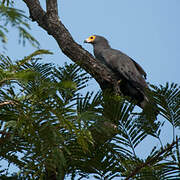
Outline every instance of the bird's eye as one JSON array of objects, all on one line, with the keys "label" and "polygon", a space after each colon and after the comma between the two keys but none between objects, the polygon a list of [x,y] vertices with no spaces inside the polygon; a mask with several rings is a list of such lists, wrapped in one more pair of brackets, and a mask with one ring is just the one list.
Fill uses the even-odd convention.
[{"label": "bird's eye", "polygon": [[86,41],[89,43],[93,43],[96,37],[93,35],[91,37],[90,35]]}]

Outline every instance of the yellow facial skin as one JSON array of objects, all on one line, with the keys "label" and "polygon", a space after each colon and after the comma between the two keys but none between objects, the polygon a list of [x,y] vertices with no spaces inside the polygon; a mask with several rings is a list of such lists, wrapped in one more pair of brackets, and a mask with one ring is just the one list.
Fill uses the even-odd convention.
[{"label": "yellow facial skin", "polygon": [[96,37],[96,36],[93,35],[91,36],[84,41],[86,43],[90,43],[94,41]]}]

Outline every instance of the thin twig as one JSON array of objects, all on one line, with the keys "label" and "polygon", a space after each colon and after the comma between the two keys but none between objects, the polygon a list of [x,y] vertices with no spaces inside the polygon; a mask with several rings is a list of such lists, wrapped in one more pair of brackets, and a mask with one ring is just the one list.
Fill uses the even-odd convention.
[{"label": "thin twig", "polygon": [[9,104],[13,105],[17,103],[16,102],[9,100],[11,101],[5,101],[0,103],[0,106],[9,105]]},{"label": "thin twig", "polygon": [[173,146],[178,142],[178,138],[177,140],[172,142],[172,144],[171,144],[165,148],[160,151],[157,155],[152,158],[148,160],[144,163],[136,167],[132,173],[127,177],[126,176],[125,180],[128,180],[134,176],[143,168],[149,165],[154,163],[162,154],[171,150],[172,150]]}]

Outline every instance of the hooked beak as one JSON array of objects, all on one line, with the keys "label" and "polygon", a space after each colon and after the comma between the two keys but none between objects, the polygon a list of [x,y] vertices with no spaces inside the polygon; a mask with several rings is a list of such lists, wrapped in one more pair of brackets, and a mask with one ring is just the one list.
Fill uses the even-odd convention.
[{"label": "hooked beak", "polygon": [[92,39],[88,38],[84,40],[84,43],[91,43],[92,41]]}]

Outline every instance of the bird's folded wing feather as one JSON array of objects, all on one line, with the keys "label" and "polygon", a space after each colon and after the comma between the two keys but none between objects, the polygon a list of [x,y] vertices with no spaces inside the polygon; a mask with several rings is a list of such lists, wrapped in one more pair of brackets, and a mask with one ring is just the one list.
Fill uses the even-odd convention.
[{"label": "bird's folded wing feather", "polygon": [[144,76],[145,80],[147,75],[146,73],[142,67],[136,62],[132,59],[131,59],[140,73],[140,74]]},{"label": "bird's folded wing feather", "polygon": [[143,76],[145,72],[144,71],[137,63],[135,64],[134,62],[136,61],[132,61],[132,59],[123,53],[120,52],[120,51],[112,49],[108,49],[103,51],[102,55],[104,59],[109,66],[111,66],[112,69],[116,71],[132,84],[135,88],[142,89],[146,88],[147,86],[147,84],[145,80],[142,76],[143,73]]}]

